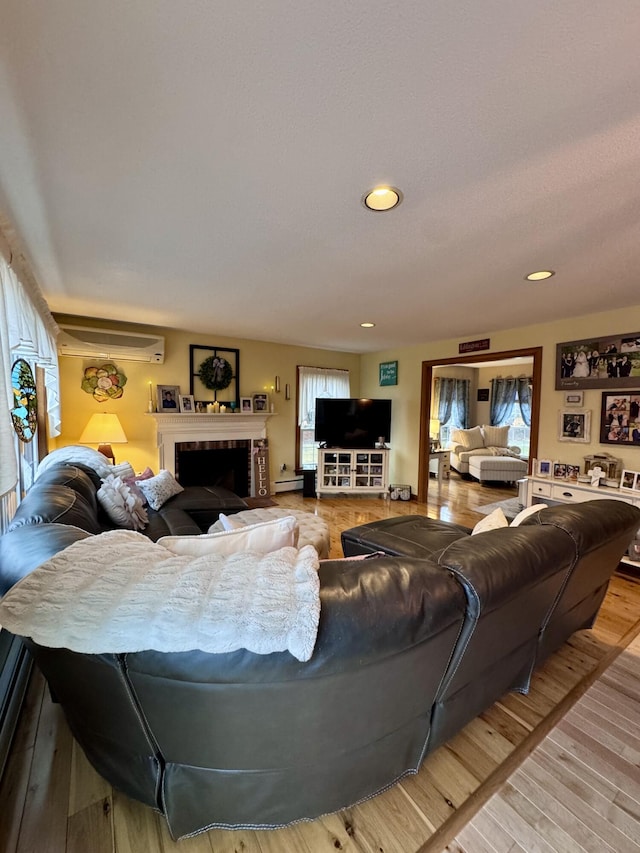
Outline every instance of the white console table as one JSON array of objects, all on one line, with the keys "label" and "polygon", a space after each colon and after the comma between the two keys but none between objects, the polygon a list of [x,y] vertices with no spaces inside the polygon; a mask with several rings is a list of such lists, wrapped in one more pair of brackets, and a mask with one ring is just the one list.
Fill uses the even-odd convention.
[{"label": "white console table", "polygon": [[[560,479],[531,476],[527,480],[527,496],[526,505],[530,506],[535,503],[571,503],[602,499],[612,499],[617,500],[640,507],[640,495],[636,497],[634,493],[628,493],[621,489],[604,486],[595,487],[585,483],[576,483]],[[637,567],[640,566],[640,562],[631,560],[628,556],[624,556],[621,561]]]},{"label": "white console table", "polygon": [[537,502],[545,502],[545,499],[556,502],[563,503],[581,502],[598,499],[610,499],[619,500],[640,507],[640,494],[635,498],[633,493],[627,493],[619,489],[605,486],[594,487],[585,483],[576,483],[566,480],[529,476],[527,480],[527,506]]}]

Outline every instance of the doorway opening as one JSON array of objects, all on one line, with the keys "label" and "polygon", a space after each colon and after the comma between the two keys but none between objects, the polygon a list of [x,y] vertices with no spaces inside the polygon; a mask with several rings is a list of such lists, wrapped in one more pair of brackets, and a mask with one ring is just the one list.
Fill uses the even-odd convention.
[{"label": "doorway opening", "polygon": [[474,367],[480,364],[500,362],[526,358],[532,360],[531,374],[532,378],[530,442],[529,447],[529,474],[531,470],[531,460],[537,456],[541,386],[542,347],[529,348],[491,353],[479,353],[471,355],[426,361],[422,362],[422,375],[420,421],[419,463],[418,482],[418,502],[426,502],[429,479],[430,424],[431,401],[433,382],[433,372],[435,368],[454,365]]}]

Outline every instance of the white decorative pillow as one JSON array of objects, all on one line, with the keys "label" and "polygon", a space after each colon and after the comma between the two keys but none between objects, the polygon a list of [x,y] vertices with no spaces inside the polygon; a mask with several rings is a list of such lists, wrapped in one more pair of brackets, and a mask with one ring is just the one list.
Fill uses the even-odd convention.
[{"label": "white decorative pillow", "polygon": [[482,429],[484,433],[484,440],[487,447],[491,446],[496,447],[507,447],[508,443],[508,435],[510,427],[509,425],[501,426],[500,427],[494,426],[483,425]]},{"label": "white decorative pillow", "polygon": [[472,450],[484,447],[484,438],[482,430],[479,425],[472,428],[459,430],[454,440],[462,445],[467,450]]},{"label": "white decorative pillow", "polygon": [[159,539],[158,543],[178,555],[187,555],[196,557],[211,554],[229,555],[250,550],[264,554],[272,552],[284,547],[296,547],[298,539],[298,526],[296,518],[291,515],[269,521],[248,525],[232,530],[196,536],[166,536]]},{"label": "white decorative pillow", "polygon": [[547,507],[548,505],[544,503],[536,503],[524,509],[514,517],[510,524],[510,527],[518,527],[525,519],[534,514]]},{"label": "white decorative pillow", "polygon": [[480,533],[509,526],[509,523],[502,509],[498,507],[492,512],[476,524],[471,533],[472,536]]},{"label": "white decorative pillow", "polygon": [[127,478],[133,476],[135,473],[133,468],[130,462],[126,461],[112,466],[110,473],[116,476],[119,476],[123,481]]},{"label": "white decorative pillow", "polygon": [[224,531],[228,531],[240,529],[246,526],[241,520],[236,520],[233,515],[230,517],[220,512],[218,519]]},{"label": "white decorative pillow", "polygon": [[102,479],[102,484],[97,493],[97,500],[113,522],[122,528],[132,530],[142,530],[148,522],[148,517],[141,500],[119,476],[109,475]]},{"label": "white decorative pillow", "polygon": [[162,468],[156,476],[148,479],[136,481],[138,487],[145,497],[152,509],[159,510],[166,501],[170,498],[184,490],[168,470]]}]

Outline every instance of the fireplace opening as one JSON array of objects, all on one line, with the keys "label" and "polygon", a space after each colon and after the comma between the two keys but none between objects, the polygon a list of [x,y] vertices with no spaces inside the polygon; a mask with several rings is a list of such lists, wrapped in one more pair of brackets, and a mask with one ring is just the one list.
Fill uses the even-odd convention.
[{"label": "fireplace opening", "polygon": [[240,497],[250,497],[250,441],[235,441],[233,442],[202,442],[184,443],[176,445],[176,479],[184,486],[218,486],[228,489]]}]

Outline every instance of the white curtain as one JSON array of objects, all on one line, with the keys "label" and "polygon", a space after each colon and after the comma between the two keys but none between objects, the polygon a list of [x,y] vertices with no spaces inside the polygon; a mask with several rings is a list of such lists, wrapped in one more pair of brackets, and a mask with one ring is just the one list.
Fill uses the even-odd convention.
[{"label": "white curtain", "polygon": [[350,397],[350,382],[348,370],[299,366],[299,375],[298,426],[305,429],[312,429],[315,425],[315,399],[320,398],[326,398],[337,399]]},{"label": "white curtain", "polygon": [[15,451],[15,438],[10,411],[13,407],[11,384],[11,367],[16,359],[22,357],[33,367],[37,365],[44,369],[49,423],[49,435],[54,437],[60,434],[60,387],[56,337],[57,327],[48,310],[42,307],[43,299],[38,293],[34,298],[21,283],[4,258],[0,256],[0,450],[2,465],[0,471],[0,496],[13,488],[17,481],[17,461]]}]

